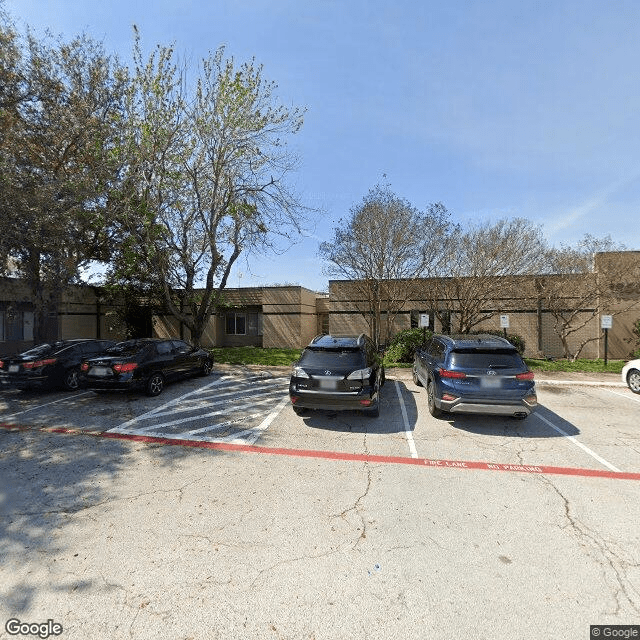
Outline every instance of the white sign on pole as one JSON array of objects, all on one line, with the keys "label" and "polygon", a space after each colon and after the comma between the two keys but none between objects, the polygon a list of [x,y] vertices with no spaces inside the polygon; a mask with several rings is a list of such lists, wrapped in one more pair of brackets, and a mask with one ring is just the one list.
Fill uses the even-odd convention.
[{"label": "white sign on pole", "polygon": [[604,329],[612,329],[613,319],[611,315],[602,315],[601,318],[601,328]]},{"label": "white sign on pole", "polygon": [[425,327],[429,328],[429,314],[423,313],[421,314],[420,315],[420,322],[419,326],[422,328]]},{"label": "white sign on pole", "polygon": [[509,315],[500,315],[500,327],[504,329],[509,327]]}]

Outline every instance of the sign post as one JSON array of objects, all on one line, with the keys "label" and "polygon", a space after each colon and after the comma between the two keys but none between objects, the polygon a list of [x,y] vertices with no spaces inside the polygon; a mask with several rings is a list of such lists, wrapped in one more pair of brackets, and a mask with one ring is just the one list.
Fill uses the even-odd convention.
[{"label": "sign post", "polygon": [[601,315],[601,327],[604,331],[604,363],[606,368],[608,364],[608,331],[612,326],[612,315]]},{"label": "sign post", "polygon": [[419,319],[419,326],[423,328],[423,346],[426,345],[426,332],[429,325],[430,317],[429,319],[429,314],[425,313],[421,313]]},{"label": "sign post", "polygon": [[507,337],[507,330],[509,327],[509,315],[503,314],[505,315],[500,315],[500,326],[503,330],[505,338]]}]

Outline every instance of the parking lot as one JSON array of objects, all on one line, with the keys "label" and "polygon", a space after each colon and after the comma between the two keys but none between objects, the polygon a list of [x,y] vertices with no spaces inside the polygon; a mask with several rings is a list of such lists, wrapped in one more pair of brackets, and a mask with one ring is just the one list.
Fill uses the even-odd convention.
[{"label": "parking lot", "polygon": [[296,417],[288,401],[286,370],[217,367],[212,375],[171,385],[156,399],[137,394],[2,391],[0,399],[1,550],[7,561],[0,570],[4,619],[38,620],[57,619],[67,629],[63,637],[221,637],[317,638],[412,637],[589,638],[589,624],[638,624],[640,611],[640,399],[615,380],[539,380],[539,409],[526,420],[481,416],[430,417],[424,389],[414,386],[408,370],[391,371],[383,391],[380,418],[346,412],[316,411]]},{"label": "parking lot", "polygon": [[539,408],[527,421],[495,416],[450,415],[440,420],[428,415],[425,391],[412,382],[408,371],[396,370],[383,390],[381,416],[373,419],[360,412],[310,411],[304,416],[294,416],[288,401],[288,376],[284,370],[237,370],[227,368],[204,379],[198,378],[169,386],[162,396],[150,399],[140,393],[47,392],[4,389],[0,406],[0,419],[5,429],[26,428],[105,434],[109,437],[138,436],[171,444],[189,442],[261,446],[281,450],[331,451],[336,454],[358,454],[384,457],[492,463],[532,467],[581,469],[584,473],[606,471],[631,474],[640,472],[640,432],[638,422],[640,398],[612,378],[600,383],[593,381],[546,379],[538,380]]}]

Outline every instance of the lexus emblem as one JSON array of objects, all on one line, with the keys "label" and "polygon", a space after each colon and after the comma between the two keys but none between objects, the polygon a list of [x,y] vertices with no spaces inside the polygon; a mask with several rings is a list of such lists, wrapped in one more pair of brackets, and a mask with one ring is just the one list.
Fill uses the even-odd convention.
[{"label": "lexus emblem", "polygon": [[496,375],[496,371],[492,370],[488,370],[487,373],[487,375],[494,376]]},{"label": "lexus emblem", "polygon": [[331,375],[332,373],[331,371],[327,370],[325,370],[324,373],[326,375]]}]

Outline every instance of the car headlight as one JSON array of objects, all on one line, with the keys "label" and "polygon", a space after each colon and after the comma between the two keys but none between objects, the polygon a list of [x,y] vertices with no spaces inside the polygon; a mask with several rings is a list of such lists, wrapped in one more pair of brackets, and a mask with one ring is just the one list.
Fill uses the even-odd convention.
[{"label": "car headlight", "polygon": [[306,372],[305,370],[300,367],[294,367],[293,370],[293,376],[297,378],[309,378],[309,376]]}]

